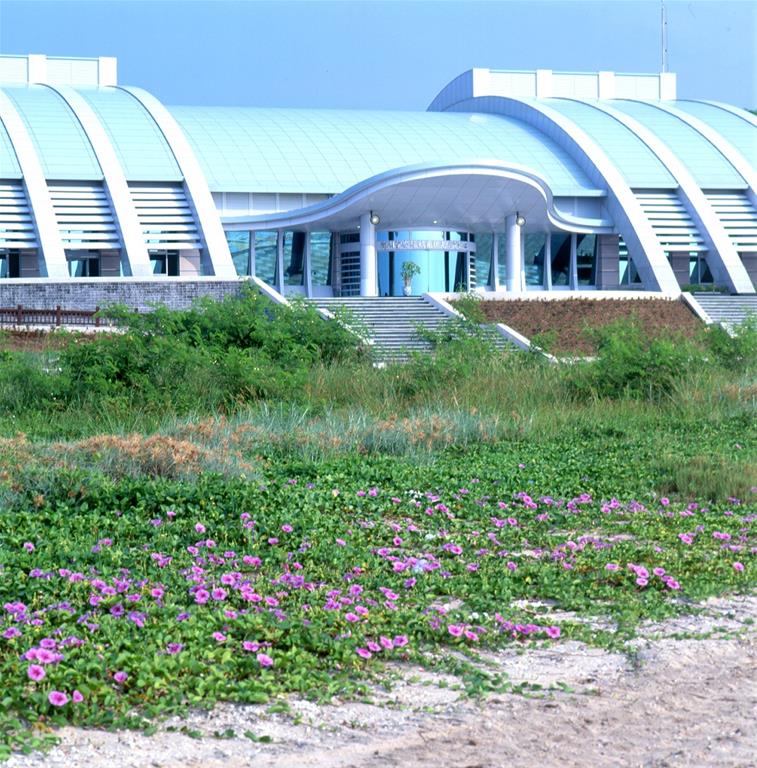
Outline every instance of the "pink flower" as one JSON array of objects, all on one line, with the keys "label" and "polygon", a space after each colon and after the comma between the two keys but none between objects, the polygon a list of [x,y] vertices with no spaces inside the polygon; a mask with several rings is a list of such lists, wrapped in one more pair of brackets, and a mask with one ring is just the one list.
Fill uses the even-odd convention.
[{"label": "pink flower", "polygon": [[357,647],[356,652],[361,658],[368,659],[372,657],[372,654],[368,649],[364,648],[358,648]]},{"label": "pink flower", "polygon": [[33,552],[35,548],[34,544],[31,542],[24,542],[23,547],[27,552]]},{"label": "pink flower", "polygon": [[49,693],[48,698],[50,704],[56,707],[61,707],[68,703],[69,699],[65,693],[58,691],[53,690]]},{"label": "pink flower", "polygon": [[194,527],[196,532],[199,533],[205,533],[206,531],[204,524],[197,522]]},{"label": "pink flower", "polygon": [[605,569],[611,571],[618,571],[620,567],[619,566],[618,564],[614,563],[608,563],[605,565]]},{"label": "pink flower", "polygon": [[656,576],[661,577],[665,575],[665,569],[661,567],[655,567],[653,570],[653,574]]},{"label": "pink flower", "polygon": [[199,589],[195,594],[195,602],[198,604],[206,604],[210,596],[207,590],[203,589]]},{"label": "pink flower", "polygon": [[408,643],[408,637],[404,635],[399,635],[394,637],[393,643],[395,648],[405,647]]},{"label": "pink flower", "polygon": [[119,671],[114,674],[114,679],[117,683],[121,684],[125,682],[128,678],[128,674],[123,671]]},{"label": "pink flower", "polygon": [[732,565],[735,571],[741,572],[744,571],[744,566],[741,562],[737,561],[734,561]]},{"label": "pink flower", "polygon": [[560,637],[561,633],[561,630],[559,626],[548,626],[545,631],[548,637],[552,639],[556,639]]},{"label": "pink flower", "polygon": [[293,527],[289,524],[288,523],[281,526],[281,530],[286,533],[290,533],[293,531]]},{"label": "pink flower", "polygon": [[636,580],[637,585],[642,586],[647,586],[648,584],[648,579],[644,577],[638,577]]},{"label": "pink flower", "polygon": [[72,699],[74,703],[81,703],[84,699],[84,697],[81,692],[75,689],[72,693]]},{"label": "pink flower", "polygon": [[217,641],[215,642],[221,643],[225,642],[227,638],[222,632],[217,631],[212,633],[212,635],[213,639]]},{"label": "pink flower", "polygon": [[391,650],[394,646],[393,640],[385,636],[380,636],[379,641],[381,645],[384,649]]},{"label": "pink flower", "polygon": [[256,658],[261,667],[268,668],[273,666],[274,662],[272,658],[268,654],[262,653],[258,653]]},{"label": "pink flower", "polygon": [[670,503],[669,499],[666,497],[662,497],[660,500],[660,504],[663,506],[668,506]]},{"label": "pink flower", "polygon": [[449,624],[447,628],[450,635],[456,637],[460,637],[463,633],[463,628],[461,625]]},{"label": "pink flower", "polygon": [[212,590],[211,595],[214,601],[223,601],[227,596],[227,591],[221,588],[216,588]]},{"label": "pink flower", "polygon": [[243,641],[242,644],[243,649],[248,652],[257,652],[261,646],[257,642],[249,641]]},{"label": "pink flower", "polygon": [[46,672],[42,666],[35,664],[31,664],[27,669],[27,674],[30,679],[36,682],[42,680],[46,676]]},{"label": "pink flower", "polygon": [[345,619],[349,622],[353,623],[359,621],[359,617],[354,613],[350,612],[345,614]]},{"label": "pink flower", "polygon": [[175,655],[179,653],[183,650],[183,644],[174,642],[172,643],[168,643],[166,651],[169,655]]}]

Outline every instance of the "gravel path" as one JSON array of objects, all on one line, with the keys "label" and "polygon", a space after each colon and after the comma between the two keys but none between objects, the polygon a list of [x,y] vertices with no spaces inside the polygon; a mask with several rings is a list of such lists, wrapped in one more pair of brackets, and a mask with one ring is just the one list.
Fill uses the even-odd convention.
[{"label": "gravel path", "polygon": [[[646,626],[634,645],[635,655],[613,654],[570,641],[521,652],[510,650],[487,656],[515,682],[523,680],[548,686],[561,682],[571,686],[571,693],[554,690],[531,697],[498,694],[479,704],[460,697],[455,678],[405,666],[391,668],[400,676],[392,691],[377,690],[372,703],[337,703],[328,707],[291,699],[289,714],[270,714],[265,706],[220,705],[211,713],[192,713],[186,720],[167,720],[155,736],[66,728],[58,732],[63,742],[45,755],[12,756],[7,768],[51,768],[55,766],[103,766],[109,768],[240,768],[253,765],[257,768],[356,768],[402,766],[460,768],[490,768],[526,766],[697,766],[755,766],[757,751],[757,596],[708,601],[703,614]],[[206,735],[199,740],[174,730],[183,727]],[[236,737],[223,740],[212,735],[232,729]],[[710,632],[705,639],[685,638],[685,634]],[[244,737],[245,730],[256,738],[270,737],[270,744]]]}]

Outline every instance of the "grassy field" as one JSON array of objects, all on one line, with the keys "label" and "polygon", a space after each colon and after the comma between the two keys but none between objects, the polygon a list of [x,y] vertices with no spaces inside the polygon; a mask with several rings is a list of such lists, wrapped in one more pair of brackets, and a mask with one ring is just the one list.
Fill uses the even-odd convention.
[{"label": "grassy field", "polygon": [[[554,367],[533,354],[499,354],[469,326],[451,326],[437,340],[437,351],[400,366],[377,369],[346,333],[301,308],[279,311],[252,297],[193,311],[127,319],[127,333],[84,340],[58,337],[24,350],[6,349],[0,374],[0,606],[0,672],[3,682],[0,753],[43,746],[53,738],[47,727],[66,723],[151,729],[158,716],[220,701],[262,702],[292,691],[319,697],[357,696],[388,659],[455,667],[472,695],[511,687],[506,679],[463,661],[478,649],[576,640],[625,652],[641,620],[690,612],[706,596],[753,590],[755,577],[757,343],[751,327],[732,338],[714,330],[697,340],[651,337],[635,326],[616,326],[604,333],[594,362]],[[543,614],[539,601],[563,610],[559,622]],[[614,629],[597,629],[585,618],[606,617]]]}]

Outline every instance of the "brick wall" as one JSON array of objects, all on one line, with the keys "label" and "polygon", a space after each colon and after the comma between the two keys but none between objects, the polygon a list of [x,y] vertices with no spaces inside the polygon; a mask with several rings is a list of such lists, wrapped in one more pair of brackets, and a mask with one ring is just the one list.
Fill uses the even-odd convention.
[{"label": "brick wall", "polygon": [[223,280],[212,278],[191,279],[157,277],[153,278],[78,279],[64,282],[44,279],[25,280],[21,279],[5,279],[0,281],[0,308],[15,307],[19,304],[29,308],[52,309],[59,305],[64,309],[75,309],[92,310],[98,306],[102,309],[109,304],[124,304],[130,308],[142,311],[150,310],[150,303],[162,304],[174,309],[188,308],[195,299],[207,296],[219,300],[226,296],[239,293],[245,280]]}]

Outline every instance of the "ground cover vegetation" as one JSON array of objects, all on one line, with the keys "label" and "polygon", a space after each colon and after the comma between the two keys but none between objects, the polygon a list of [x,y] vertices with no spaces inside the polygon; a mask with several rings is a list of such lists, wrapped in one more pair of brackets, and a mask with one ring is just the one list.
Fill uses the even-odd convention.
[{"label": "ground cover vegetation", "polygon": [[593,362],[551,366],[540,355],[498,351],[475,323],[453,323],[436,336],[436,350],[402,365],[376,368],[352,335],[304,307],[276,308],[252,294],[180,313],[161,310],[145,318],[122,313],[123,333],[86,339],[57,337],[51,347],[4,351],[0,373],[0,622],[0,756],[46,745],[60,723],[153,729],[156,717],[225,700],[287,706],[279,697],[291,692],[323,699],[362,695],[388,659],[455,670],[471,694],[512,689],[506,678],[469,661],[485,648],[573,640],[626,652],[641,620],[692,612],[709,595],[753,590],[755,579],[757,335],[750,325],[731,336],[713,327],[694,339],[650,337],[638,323],[615,325],[602,332]]},{"label": "ground cover vegetation", "polygon": [[580,298],[567,298],[563,300],[477,300],[473,297],[465,296],[454,305],[465,314],[474,313],[481,322],[501,322],[511,327],[529,339],[536,339],[542,347],[556,355],[594,355],[598,350],[600,339],[594,332],[618,322],[624,323],[631,322],[640,326],[645,334],[653,338],[660,337],[681,336],[690,340],[698,336],[701,329],[701,322],[682,301],[665,299],[604,299],[600,301]]}]

